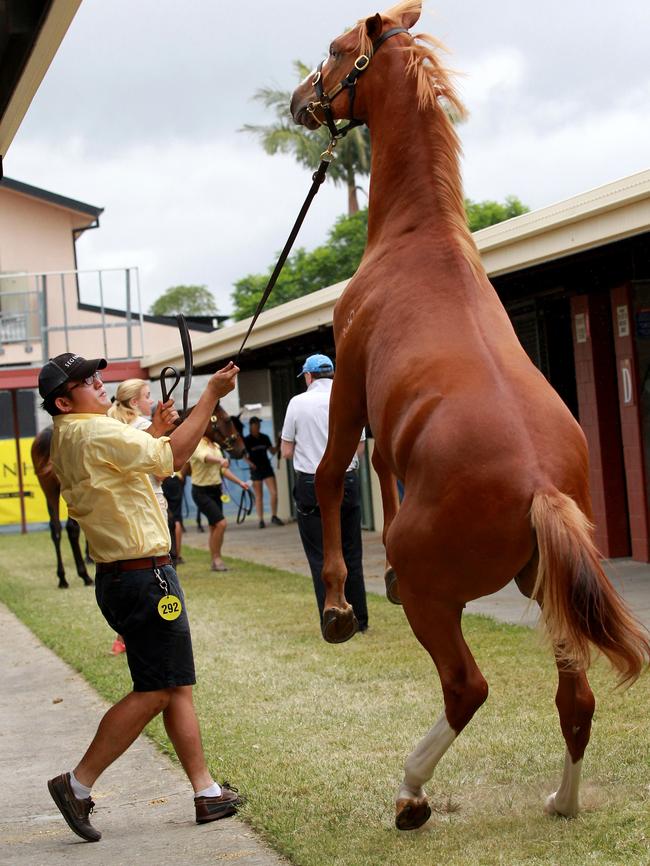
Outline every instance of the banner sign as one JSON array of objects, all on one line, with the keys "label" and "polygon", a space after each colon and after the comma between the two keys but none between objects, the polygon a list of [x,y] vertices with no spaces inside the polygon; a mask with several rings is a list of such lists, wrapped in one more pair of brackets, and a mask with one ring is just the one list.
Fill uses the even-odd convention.
[{"label": "banner sign", "polygon": [[[0,525],[20,525],[21,520],[19,483],[15,439],[2,439],[0,443]],[[26,518],[27,523],[48,523],[49,517],[45,497],[41,489],[30,458],[30,453],[33,437],[20,438],[20,447]],[[63,522],[68,517],[65,502],[60,499],[60,518]]]}]

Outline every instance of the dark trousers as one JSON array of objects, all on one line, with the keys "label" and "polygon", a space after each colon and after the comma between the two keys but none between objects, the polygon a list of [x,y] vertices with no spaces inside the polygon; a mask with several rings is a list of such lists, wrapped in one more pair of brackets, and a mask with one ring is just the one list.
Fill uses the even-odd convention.
[{"label": "dark trousers", "polygon": [[[368,623],[368,615],[362,561],[360,487],[358,472],[345,473],[344,492],[341,508],[341,526],[343,554],[348,573],[345,585],[345,598],[352,606],[361,630],[366,630]],[[314,475],[297,472],[294,490],[294,496],[297,508],[297,520],[302,544],[309,563],[321,621],[322,621],[325,598],[325,587],[321,576],[323,565],[323,550],[321,517],[315,493]]]}]

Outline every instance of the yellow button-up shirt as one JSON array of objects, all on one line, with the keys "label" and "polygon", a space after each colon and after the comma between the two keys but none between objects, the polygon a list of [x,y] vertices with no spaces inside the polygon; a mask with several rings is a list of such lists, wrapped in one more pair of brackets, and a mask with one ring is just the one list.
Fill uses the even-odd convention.
[{"label": "yellow button-up shirt", "polygon": [[104,415],[94,414],[66,414],[53,417],[54,430],[51,447],[51,460],[61,484],[61,493],[67,504],[70,516],[78,521],[87,538],[91,556],[98,563],[168,554],[170,546],[169,531],[147,474],[165,477],[173,473],[173,454],[168,437],[154,438],[149,434]]},{"label": "yellow button-up shirt", "polygon": [[221,484],[221,468],[219,464],[205,462],[205,456],[210,456],[222,459],[222,452],[218,445],[203,437],[200,441],[195,451],[192,455],[190,459],[192,474],[192,482],[193,486],[209,486]]}]

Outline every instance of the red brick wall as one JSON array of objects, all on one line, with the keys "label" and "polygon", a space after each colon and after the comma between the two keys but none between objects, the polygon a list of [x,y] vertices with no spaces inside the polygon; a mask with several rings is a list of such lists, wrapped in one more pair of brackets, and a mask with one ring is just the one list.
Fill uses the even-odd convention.
[{"label": "red brick wall", "polygon": [[[637,366],[634,339],[634,317],[629,283],[610,291],[618,383],[619,407],[623,444],[632,555],[635,560],[646,562],[650,561],[650,549],[642,431],[639,407]],[[620,321],[619,311],[624,320]],[[628,319],[625,327],[625,315]]]},{"label": "red brick wall", "polygon": [[571,301],[575,366],[580,422],[588,442],[590,458],[590,484],[597,545],[606,557],[619,557],[630,555],[630,535],[627,514],[626,488],[621,427],[619,419],[616,371],[609,295],[593,294],[573,297]]}]

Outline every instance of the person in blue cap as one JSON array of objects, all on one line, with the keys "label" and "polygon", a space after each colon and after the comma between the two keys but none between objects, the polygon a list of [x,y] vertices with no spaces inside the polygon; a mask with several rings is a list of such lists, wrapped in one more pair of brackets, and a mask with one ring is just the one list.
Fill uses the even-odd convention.
[{"label": "person in blue cap", "polygon": [[[297,512],[297,520],[301,539],[311,572],[322,627],[325,590],[321,575],[323,563],[322,524],[315,489],[315,473],[324,453],[328,439],[329,405],[335,365],[327,355],[315,354],[306,359],[299,376],[303,376],[308,390],[290,399],[281,433],[281,457],[292,460],[295,472],[294,496]],[[362,633],[368,629],[368,615],[362,561],[360,488],[358,468],[360,456],[365,448],[365,432],[357,452],[346,473],[341,513],[342,547],[348,573],[345,585],[345,597],[352,607]]]}]

